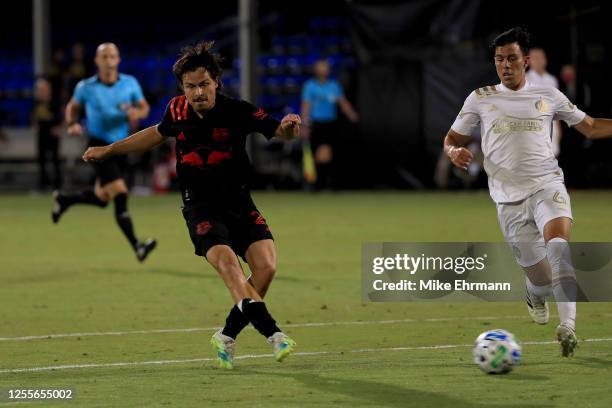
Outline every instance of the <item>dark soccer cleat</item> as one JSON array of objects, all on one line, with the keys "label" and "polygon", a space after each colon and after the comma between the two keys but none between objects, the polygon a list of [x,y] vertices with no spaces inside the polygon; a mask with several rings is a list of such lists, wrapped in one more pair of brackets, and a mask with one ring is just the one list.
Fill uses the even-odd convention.
[{"label": "dark soccer cleat", "polygon": [[146,241],[142,242],[140,242],[137,244],[135,249],[136,255],[139,261],[142,262],[148,257],[149,253],[155,249],[156,245],[156,240],[154,239],[147,239]]},{"label": "dark soccer cleat", "polygon": [[55,190],[53,193],[53,197],[52,220],[54,224],[58,223],[63,213],[67,210],[68,206],[64,203],[63,198],[59,191]]},{"label": "dark soccer cleat", "polygon": [[557,327],[556,332],[556,336],[560,346],[561,354],[564,357],[574,356],[574,351],[577,347],[578,342],[575,331],[574,329],[562,323]]}]

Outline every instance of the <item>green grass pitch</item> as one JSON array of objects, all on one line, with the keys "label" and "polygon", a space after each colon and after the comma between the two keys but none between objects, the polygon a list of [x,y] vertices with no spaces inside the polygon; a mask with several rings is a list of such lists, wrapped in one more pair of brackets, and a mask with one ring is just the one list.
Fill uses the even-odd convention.
[{"label": "green grass pitch", "polygon": [[[114,407],[189,406],[298,407],[344,406],[349,407],[612,407],[612,305],[608,303],[578,304],[578,335],[582,341],[574,358],[562,359],[553,341],[557,310],[551,304],[551,324],[542,327],[531,322],[523,302],[501,303],[470,302],[454,303],[362,303],[360,296],[360,248],[363,241],[501,241],[495,208],[486,193],[380,193],[323,194],[257,193],[253,197],[275,233],[280,267],[266,300],[272,313],[298,344],[297,354],[280,364],[274,361],[263,338],[250,328],[240,335],[234,371],[217,369],[208,341],[214,327],[221,325],[232,302],[221,280],[193,251],[179,208],[178,195],[130,199],[130,209],[139,237],[155,236],[160,244],[149,260],[139,265],[116,226],[111,208],[73,207],[57,226],[50,223],[50,196],[0,196],[0,389],[74,388],[76,398],[71,402],[28,402],[25,406],[83,406]],[[480,331],[500,327],[515,333],[523,343],[523,363],[507,376],[486,376],[472,363],[471,344]],[[571,192],[575,223],[573,241],[612,241],[611,192],[576,192]],[[77,333],[69,336],[27,339],[22,337]],[[1,400],[0,407],[25,405]],[[44,368],[36,372],[15,369]]]}]

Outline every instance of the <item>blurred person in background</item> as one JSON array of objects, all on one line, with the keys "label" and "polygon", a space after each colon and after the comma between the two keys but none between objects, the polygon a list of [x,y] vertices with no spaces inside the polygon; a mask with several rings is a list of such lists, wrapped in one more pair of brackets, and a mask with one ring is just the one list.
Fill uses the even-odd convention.
[{"label": "blurred person in background", "polygon": [[[526,79],[533,85],[545,87],[559,88],[559,84],[557,78],[546,71],[548,62],[546,54],[543,48],[539,47],[532,47],[529,52],[529,69],[526,74]],[[553,121],[552,138],[552,144],[554,156],[559,156],[560,150],[560,145],[562,133],[560,123],[558,120]]]},{"label": "blurred person in background", "polygon": [[51,83],[52,91],[52,95],[60,101],[60,105],[63,106],[68,102],[70,95],[67,87],[68,71],[68,66],[66,60],[66,54],[63,48],[58,48],[53,51],[47,77]]},{"label": "blurred person in background", "polygon": [[37,137],[37,148],[39,171],[39,188],[42,192],[51,185],[47,170],[47,162],[50,160],[53,167],[53,187],[57,189],[61,183],[61,177],[59,151],[59,143],[61,135],[61,125],[63,120],[60,109],[60,103],[54,95],[51,82],[45,78],[38,78],[35,84],[35,102],[32,114],[32,121],[36,131]]},{"label": "blurred person in background", "polygon": [[337,107],[339,106],[350,122],[355,123],[359,121],[359,116],[351,104],[344,95],[344,91],[338,81],[330,78],[330,63],[325,59],[319,59],[313,66],[314,77],[305,82],[302,92],[301,116],[304,124],[303,137],[307,138],[314,153],[314,160],[316,165],[317,181],[314,187],[318,189],[333,186],[334,172],[333,166],[334,146],[334,140],[341,130],[338,121]]},{"label": "blurred person in background", "polygon": [[576,68],[573,64],[566,64],[562,66],[560,74],[562,85],[561,90],[567,97],[571,101],[582,106],[590,107],[591,103],[591,90],[589,85],[583,80],[578,82],[578,76]]},{"label": "blurred person in background", "polygon": [[68,89],[73,89],[78,82],[92,74],[93,68],[86,57],[86,50],[84,44],[78,42],[73,45],[71,51],[71,60],[67,67],[67,85]]},{"label": "blurred person in background", "polygon": [[546,54],[543,48],[537,47],[532,47],[529,52],[529,69],[526,74],[526,78],[531,84],[544,87],[560,88],[557,78],[546,71],[548,62]]},{"label": "blurred person in background", "polygon": [[[581,134],[571,127],[567,127],[563,129],[562,153],[559,158],[561,165],[566,171],[566,183],[569,187],[576,188],[584,188],[588,186],[589,182],[588,178],[590,169],[592,165],[589,160],[589,151],[594,141],[583,138]],[[586,110],[591,107],[591,89],[584,79],[579,77],[576,67],[572,64],[566,64],[561,67],[560,74],[561,84],[560,89],[570,101]]]},{"label": "blurred person in background", "polygon": [[[98,68],[98,74],[80,81],[75,88],[74,94],[66,108],[65,118],[68,126],[68,133],[73,136],[83,135],[84,131],[79,121],[79,114],[84,109],[86,113],[88,142],[88,146],[101,146],[121,140],[128,136],[130,122],[146,118],[149,112],[149,106],[143,95],[140,85],[134,77],[119,72],[120,55],[117,46],[112,43],[103,43],[97,47],[95,62]],[[137,239],[127,205],[128,197],[128,189],[122,174],[125,167],[125,161],[120,157],[93,165],[96,175],[95,188],[74,194],[54,192],[54,205],[52,211],[52,221],[57,224],[64,212],[73,205],[82,204],[105,208],[109,202],[114,202],[115,218],[118,226],[129,242],[138,260],[143,262],[156,245],[154,238],[142,242]]]}]

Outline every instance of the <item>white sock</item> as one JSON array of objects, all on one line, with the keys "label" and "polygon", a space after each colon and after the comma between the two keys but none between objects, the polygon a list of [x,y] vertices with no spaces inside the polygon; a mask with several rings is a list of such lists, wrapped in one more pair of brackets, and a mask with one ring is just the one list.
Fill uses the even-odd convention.
[{"label": "white sock", "polygon": [[552,290],[552,288],[551,284],[549,284],[542,286],[538,286],[532,283],[527,276],[525,276],[526,286],[529,293],[534,296],[539,297],[545,297],[550,295]]},{"label": "white sock", "polygon": [[567,241],[561,238],[553,238],[547,243],[546,247],[548,260],[550,264],[552,273],[552,291],[557,304],[560,323],[569,327],[575,330],[576,306],[576,299],[577,289],[575,273],[571,260],[571,254],[569,244]]}]

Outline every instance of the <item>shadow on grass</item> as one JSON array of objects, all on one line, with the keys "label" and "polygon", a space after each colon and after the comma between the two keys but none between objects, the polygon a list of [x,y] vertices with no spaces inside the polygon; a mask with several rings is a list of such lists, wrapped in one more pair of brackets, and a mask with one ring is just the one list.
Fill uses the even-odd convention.
[{"label": "shadow on grass", "polygon": [[[315,373],[303,374],[296,373],[248,370],[242,369],[243,373],[248,372],[262,376],[276,376],[284,378],[290,378],[301,383],[305,386],[319,392],[331,395],[341,395],[362,400],[370,406],[399,407],[407,408],[416,407],[458,408],[491,407],[490,403],[479,403],[472,401],[433,392],[418,390],[398,385],[373,381],[326,376],[322,376]],[[523,401],[499,405],[494,405],[498,408],[543,408],[550,407],[550,405],[530,404]],[[345,402],[352,406],[354,403]]]},{"label": "shadow on grass", "polygon": [[582,365],[595,368],[612,368],[612,360],[593,357],[573,357],[574,361]]},{"label": "shadow on grass", "polygon": [[146,270],[146,273],[156,274],[170,276],[179,278],[198,279],[211,279],[220,280],[218,274],[212,270],[190,271],[162,268],[151,268]]},{"label": "shadow on grass", "polygon": [[[149,268],[145,268],[141,271],[135,271],[122,268],[104,267],[106,268],[95,268],[94,272],[103,273],[114,275],[124,275],[137,273],[142,275],[151,274],[171,276],[175,278],[194,279],[220,279],[218,274],[209,266],[205,266],[199,271],[187,271],[178,269],[162,268],[157,267]],[[277,275],[274,279],[275,281],[286,282],[301,282],[304,280],[290,276]],[[244,270],[248,273],[248,267]],[[33,279],[31,280],[34,282],[37,280]]]}]

